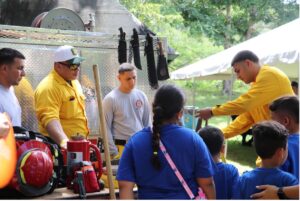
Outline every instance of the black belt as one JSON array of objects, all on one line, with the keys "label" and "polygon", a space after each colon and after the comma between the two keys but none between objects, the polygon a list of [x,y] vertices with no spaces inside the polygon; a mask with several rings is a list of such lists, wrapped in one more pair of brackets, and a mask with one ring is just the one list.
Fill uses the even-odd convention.
[{"label": "black belt", "polygon": [[115,139],[114,141],[116,146],[117,145],[123,145],[124,146],[125,145],[127,141],[125,140]]}]

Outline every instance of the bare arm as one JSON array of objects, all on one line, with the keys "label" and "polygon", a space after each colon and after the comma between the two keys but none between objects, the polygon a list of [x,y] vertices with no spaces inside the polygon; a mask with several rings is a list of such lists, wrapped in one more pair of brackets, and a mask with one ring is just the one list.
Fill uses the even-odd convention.
[{"label": "bare arm", "polygon": [[[259,189],[263,191],[252,195],[251,194],[251,198],[258,199],[279,199],[278,194],[277,196],[278,187],[271,185],[260,185],[262,186],[257,186],[257,189]],[[283,191],[288,198],[293,199],[298,199],[299,197],[299,185],[293,185],[295,186],[291,186],[283,187]]]},{"label": "bare arm", "polygon": [[118,149],[115,144],[113,138],[113,134],[112,127],[114,115],[113,108],[113,99],[109,97],[105,97],[102,103],[103,107],[103,111],[105,119],[107,136],[108,137],[108,141],[110,154],[112,157],[113,158],[119,155]]},{"label": "bare arm", "polygon": [[120,199],[133,200],[134,198],[133,190],[135,183],[128,181],[118,181],[119,187],[119,193]]},{"label": "bare arm", "polygon": [[[66,145],[67,140],[68,142],[68,138],[64,132],[61,124],[58,120],[54,119],[55,120],[52,120],[47,124],[46,129],[48,133],[51,138],[52,139],[63,148],[67,148]],[[64,142],[66,143],[61,143]]]},{"label": "bare arm", "polygon": [[198,184],[202,189],[205,194],[207,199],[211,199],[215,200],[216,198],[215,186],[213,180],[213,178],[211,177],[207,178],[197,178],[197,182]]},{"label": "bare arm", "polygon": [[207,120],[213,116],[212,109],[213,108],[204,108],[202,109],[201,109],[197,111],[196,112],[195,116],[201,118],[205,120]]},{"label": "bare arm", "polygon": [[283,187],[283,191],[288,198],[293,199],[299,199],[299,188],[300,186],[298,185],[293,185],[295,186],[291,186]]},{"label": "bare arm", "polygon": [[0,113],[0,138],[3,137],[4,137],[8,134],[10,127],[9,121],[7,119],[4,114]]}]

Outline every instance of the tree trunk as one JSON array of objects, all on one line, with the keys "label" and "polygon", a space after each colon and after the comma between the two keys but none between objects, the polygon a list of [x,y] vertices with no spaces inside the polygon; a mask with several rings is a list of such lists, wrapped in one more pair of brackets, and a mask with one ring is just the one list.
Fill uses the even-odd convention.
[{"label": "tree trunk", "polygon": [[[231,45],[230,37],[231,37],[230,33],[231,27],[231,0],[227,0],[226,11],[226,23],[227,31],[225,33],[225,38],[224,45],[225,49],[228,49]],[[232,90],[232,85],[231,80],[223,80],[223,84],[222,93],[224,95],[229,95],[231,90]]]}]

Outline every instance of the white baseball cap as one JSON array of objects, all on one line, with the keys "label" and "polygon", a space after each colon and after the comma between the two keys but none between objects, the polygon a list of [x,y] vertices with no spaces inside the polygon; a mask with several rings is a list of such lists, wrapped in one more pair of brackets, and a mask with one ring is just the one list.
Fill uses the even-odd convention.
[{"label": "white baseball cap", "polygon": [[78,55],[77,51],[73,46],[65,45],[57,48],[54,54],[54,62],[66,62],[70,64],[77,64],[81,63],[84,59]]}]

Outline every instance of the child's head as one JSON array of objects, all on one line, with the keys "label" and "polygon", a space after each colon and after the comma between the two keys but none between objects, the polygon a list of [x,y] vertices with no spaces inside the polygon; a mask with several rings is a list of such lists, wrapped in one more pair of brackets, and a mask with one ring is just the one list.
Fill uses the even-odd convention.
[{"label": "child's head", "polygon": [[284,96],[272,102],[269,108],[271,112],[272,119],[280,123],[286,127],[290,132],[294,129],[291,128],[294,127],[298,128],[299,122],[299,101],[298,97],[294,96]]},{"label": "child's head", "polygon": [[209,150],[212,156],[215,156],[219,154],[222,150],[222,149],[224,142],[224,136],[221,130],[215,127],[209,126],[207,126],[199,130],[199,134],[202,138]]},{"label": "child's head", "polygon": [[274,158],[275,159],[278,166],[282,164],[286,159],[287,155],[287,142],[288,132],[286,128],[284,126],[277,122],[273,121],[264,121],[260,123],[259,123],[254,126],[252,131],[254,138],[254,143],[257,155],[263,160],[266,159],[270,159]]},{"label": "child's head", "polygon": [[160,163],[157,152],[158,152],[159,148],[160,130],[161,126],[165,123],[177,123],[180,121],[183,114],[183,109],[185,101],[185,96],[181,89],[180,89],[174,85],[167,84],[161,86],[156,92],[153,103],[153,125],[152,129],[153,133],[152,138],[152,146],[153,150],[152,161],[153,167],[160,170]]}]

